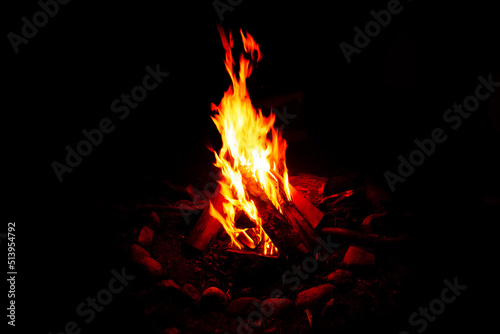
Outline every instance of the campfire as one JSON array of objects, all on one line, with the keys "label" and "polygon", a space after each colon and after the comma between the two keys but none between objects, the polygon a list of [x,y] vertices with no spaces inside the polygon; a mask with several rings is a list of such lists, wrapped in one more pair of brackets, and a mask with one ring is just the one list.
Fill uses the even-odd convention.
[{"label": "campfire", "polygon": [[[201,192],[198,185],[177,186],[163,179],[159,198],[146,198],[143,203],[128,203],[119,209],[123,225],[129,227],[124,235],[130,262],[130,272],[137,276],[137,290],[131,292],[132,304],[137,306],[143,315],[142,324],[153,333],[194,333],[237,332],[330,333],[332,329],[341,333],[370,331],[382,318],[391,324],[391,316],[398,311],[399,286],[410,279],[413,273],[406,265],[403,255],[414,247],[410,228],[419,224],[412,213],[395,210],[391,195],[381,186],[358,171],[348,168],[343,171],[336,166],[322,175],[305,173],[323,159],[319,156],[306,158],[313,141],[290,153],[287,161],[287,137],[294,146],[292,126],[286,128],[285,135],[275,122],[285,104],[303,119],[308,115],[300,103],[302,93],[273,96],[252,100],[246,83],[262,56],[261,49],[252,36],[242,30],[235,36],[218,28],[225,54],[224,63],[231,82],[218,104],[212,104],[212,120],[221,138],[221,146],[211,150],[214,166],[197,170],[196,174],[208,174],[217,179],[217,184],[201,176],[197,183],[205,183]],[[302,156],[307,162],[300,172],[296,160]],[[289,172],[287,164],[293,162],[294,169]],[[233,57],[239,48],[242,54]]]},{"label": "campfire", "polygon": [[297,192],[289,183],[285,156],[287,144],[280,131],[274,129],[275,115],[271,112],[269,116],[264,116],[262,110],[254,108],[247,89],[246,80],[251,74],[254,64],[262,59],[262,55],[259,46],[250,34],[240,31],[245,53],[239,57],[239,72],[234,72],[235,62],[232,52],[234,42],[232,34],[227,35],[219,26],[219,31],[225,51],[224,64],[232,82],[218,106],[212,104],[212,110],[216,112],[212,119],[221,135],[222,146],[218,153],[214,151],[215,166],[219,168],[221,176],[217,190],[188,238],[187,242],[198,249],[204,251],[222,227],[230,238],[229,250],[239,252],[247,252],[269,257],[302,255],[312,251],[318,241],[314,229],[324,215]]}]

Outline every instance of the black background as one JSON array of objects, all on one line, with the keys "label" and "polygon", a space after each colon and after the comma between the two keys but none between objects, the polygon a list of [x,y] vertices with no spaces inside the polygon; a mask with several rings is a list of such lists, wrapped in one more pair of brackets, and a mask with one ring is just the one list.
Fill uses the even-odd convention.
[{"label": "black background", "polygon": [[[44,332],[59,332],[67,321],[75,319],[75,306],[107,285],[113,268],[122,268],[110,250],[108,236],[116,226],[104,224],[90,212],[76,216],[72,208],[147,197],[149,179],[166,179],[179,184],[196,183],[211,168],[212,155],[205,146],[218,143],[218,134],[210,118],[210,102],[218,103],[230,83],[223,64],[223,51],[216,23],[236,33],[242,28],[250,33],[260,45],[264,58],[256,69],[249,85],[252,98],[263,98],[300,90],[304,92],[303,107],[307,113],[308,143],[299,148],[289,147],[289,168],[292,174],[302,171],[316,172],[325,176],[338,164],[357,170],[385,185],[383,175],[386,170],[396,171],[398,154],[406,156],[414,149],[413,139],[428,138],[433,128],[445,126],[442,117],[445,110],[474,92],[479,74],[499,81],[499,35],[498,12],[493,5],[451,2],[438,5],[429,1],[402,1],[403,9],[348,65],[338,45],[343,41],[352,44],[355,26],[362,28],[371,18],[369,11],[387,8],[387,1],[343,1],[335,2],[245,1],[225,14],[222,24],[211,1],[72,2],[61,6],[58,14],[15,54],[8,40],[4,38],[3,134],[4,196],[3,225],[16,220],[18,271],[18,330],[25,326]],[[409,314],[439,294],[443,279],[457,276],[470,287],[429,331],[443,332],[471,325],[478,330],[491,318],[496,280],[490,273],[496,264],[494,231],[498,221],[498,207],[484,206],[482,196],[498,196],[499,177],[498,148],[500,128],[490,115],[499,113],[498,92],[495,105],[492,99],[482,102],[480,108],[455,131],[446,128],[448,139],[394,194],[396,204],[431,218],[431,224],[421,226],[431,242],[415,250],[415,256],[428,264],[428,296],[422,296],[422,303],[410,305],[401,314]],[[81,130],[93,128],[104,118],[111,118],[116,127],[88,157],[59,183],[50,165],[55,160],[64,162],[66,144],[74,147],[83,138]],[[142,82],[146,66],[157,66],[171,74],[122,122],[110,110],[111,102]],[[10,32],[20,33],[23,15],[29,18],[40,9],[35,0],[3,5],[4,37]],[[115,317],[103,315],[83,332],[125,331],[131,319],[115,324]],[[307,150],[312,160],[301,159],[300,150]],[[406,318],[398,319],[404,327]]]}]

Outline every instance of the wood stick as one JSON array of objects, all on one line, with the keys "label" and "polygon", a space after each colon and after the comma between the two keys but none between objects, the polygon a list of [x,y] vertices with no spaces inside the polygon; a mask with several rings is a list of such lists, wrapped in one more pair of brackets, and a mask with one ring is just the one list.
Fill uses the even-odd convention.
[{"label": "wood stick", "polygon": [[339,202],[345,198],[349,197],[350,196],[354,194],[353,190],[350,190],[342,192],[336,194],[325,197],[321,200],[319,205],[322,206],[327,203],[335,199],[335,200],[332,205],[336,205]]},{"label": "wood stick", "polygon": [[317,235],[311,226],[308,221],[305,220],[295,206],[291,205],[288,205],[283,208],[284,215],[287,219],[298,232],[302,239],[307,250],[312,253],[315,247],[318,243],[317,240],[318,236]]},{"label": "wood stick", "polygon": [[[201,251],[205,251],[220,230],[221,226],[220,222],[209,213],[209,209],[210,205],[207,205],[202,213],[193,229],[186,240],[186,243]],[[225,200],[224,196],[220,193],[221,187],[219,184],[216,190],[210,200],[215,210],[222,213],[223,211],[223,204]]]},{"label": "wood stick", "polygon": [[252,198],[264,223],[262,227],[273,243],[278,249],[281,255],[294,258],[302,258],[308,251],[303,239],[298,230],[293,227],[279,211],[274,208],[271,203],[268,203],[260,200],[258,197]]},{"label": "wood stick", "polygon": [[251,171],[247,168],[240,168],[240,172],[243,178],[243,182],[250,197],[254,202],[256,206],[263,223],[263,227],[265,231],[279,250],[281,254],[287,255],[294,252],[294,248],[303,241],[301,239],[293,228],[293,226],[287,222],[283,216],[275,207],[257,182],[253,177]]},{"label": "wood stick", "polygon": [[280,252],[285,255],[299,258],[308,252],[312,252],[317,240],[317,236],[309,224],[291,203],[284,203],[283,208],[283,215],[274,206],[260,186],[251,174],[250,170],[242,168],[240,171],[243,177],[243,181],[264,222],[263,227],[264,229]]},{"label": "wood stick", "polygon": [[[316,228],[319,223],[322,219],[325,214],[317,208],[311,203],[303,197],[304,196],[289,183],[290,196],[291,195],[293,205],[295,206],[302,216],[312,227],[312,228]],[[284,188],[284,179],[277,173],[271,170],[271,172],[275,177],[279,181],[280,187]]]},{"label": "wood stick", "polygon": [[[255,204],[264,223],[263,228],[281,253],[285,255],[298,256],[304,255],[307,251],[312,252],[317,243],[317,236],[314,229],[325,215],[301,195],[293,186],[289,185],[292,201],[285,200],[282,214],[277,210],[255,180],[248,169],[241,168],[241,172],[247,190]],[[186,243],[202,251],[206,249],[220,230],[221,225],[209,212],[209,205],[207,205],[187,239]],[[220,193],[220,185],[211,198],[211,203],[218,212],[222,213],[224,198]],[[278,181],[277,185],[282,191],[285,199],[284,188],[284,179],[276,173],[272,173]]]}]

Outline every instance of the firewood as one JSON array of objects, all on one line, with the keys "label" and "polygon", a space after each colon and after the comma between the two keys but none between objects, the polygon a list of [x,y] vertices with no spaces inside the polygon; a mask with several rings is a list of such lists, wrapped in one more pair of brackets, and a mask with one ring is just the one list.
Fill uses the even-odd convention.
[{"label": "firewood", "polygon": [[[263,227],[266,232],[279,250],[283,254],[294,257],[300,257],[308,252],[312,252],[316,243],[317,236],[309,224],[292,204],[283,198],[283,215],[274,206],[248,169],[243,168],[239,169],[243,177],[243,181],[264,222]],[[279,181],[275,186],[279,187]]]},{"label": "firewood", "polygon": [[[186,240],[186,243],[203,252],[213,240],[221,228],[220,222],[210,214],[209,209],[210,205],[207,205],[202,213],[193,229]],[[224,196],[220,192],[220,185],[219,185],[209,201],[218,212],[223,212],[223,204],[225,200]]]},{"label": "firewood", "polygon": [[317,235],[309,223],[309,222],[304,219],[294,205],[288,205],[283,208],[284,215],[287,219],[292,225],[299,233],[303,240],[308,252],[312,252],[317,245]]},{"label": "firewood", "polygon": [[[319,223],[322,219],[325,214],[322,212],[306,199],[302,195],[299,191],[294,188],[290,183],[289,187],[291,198],[292,198],[291,202],[296,208],[300,213],[305,220],[309,223],[312,228],[316,228]],[[277,173],[270,171],[273,175],[278,181],[281,188],[285,187],[284,186],[284,179]]]},{"label": "firewood", "polygon": [[304,255],[308,251],[303,247],[298,246],[303,243],[302,239],[298,232],[273,205],[267,197],[267,196],[250,174],[246,171],[242,172],[244,182],[250,197],[254,202],[261,218],[264,222],[262,227],[278,249],[281,254],[294,257],[298,256],[299,257]]},{"label": "firewood", "polygon": [[321,200],[319,206],[322,206],[332,201],[332,200],[336,200],[332,203],[332,205],[336,205],[337,204],[342,200],[352,195],[353,194],[353,190],[350,190],[342,192],[336,194],[325,197]]},{"label": "firewood", "polygon": [[[240,170],[247,193],[254,202],[262,220],[264,230],[281,253],[288,256],[299,257],[308,252],[312,252],[317,243],[317,236],[314,229],[322,218],[324,214],[301,195],[293,186],[289,185],[292,201],[288,200],[285,194],[283,178],[276,173],[272,173],[276,180],[276,187],[281,195],[283,214],[277,210],[253,176],[249,168],[241,167]],[[199,250],[204,251],[220,230],[221,225],[209,212],[209,206],[207,206],[185,242]],[[220,193],[220,185],[210,200],[215,210],[222,213],[224,198]],[[239,240],[250,248],[251,243],[246,240]]]}]

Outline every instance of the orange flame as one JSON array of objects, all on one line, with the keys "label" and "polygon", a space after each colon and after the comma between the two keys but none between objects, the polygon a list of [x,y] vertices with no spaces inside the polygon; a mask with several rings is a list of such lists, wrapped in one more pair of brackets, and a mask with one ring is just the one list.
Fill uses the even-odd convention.
[{"label": "orange flame", "polygon": [[[216,160],[215,165],[221,169],[222,177],[220,181],[221,193],[225,198],[222,213],[216,211],[210,203],[209,213],[220,222],[232,241],[232,246],[241,249],[249,248],[254,249],[260,254],[268,256],[277,256],[278,250],[263,229],[263,222],[255,204],[251,199],[248,190],[244,186],[242,170],[249,171],[257,183],[275,208],[281,212],[283,200],[279,190],[277,175],[283,180],[283,188],[287,198],[291,199],[288,183],[288,173],[285,160],[286,142],[274,127],[275,116],[272,112],[269,117],[263,116],[260,109],[256,111],[252,104],[247,91],[246,80],[252,73],[252,61],[259,61],[262,57],[259,46],[250,34],[245,34],[240,30],[245,52],[249,53],[250,59],[240,56],[238,77],[233,71],[234,61],[231,50],[233,46],[233,39],[230,32],[228,39],[220,26],[219,31],[225,51],[225,66],[232,83],[224,95],[218,107],[212,104],[212,110],[218,111],[212,119],[222,137],[222,147],[218,153],[214,152]],[[234,227],[237,214],[242,211],[255,223],[256,227],[243,229]]]}]

